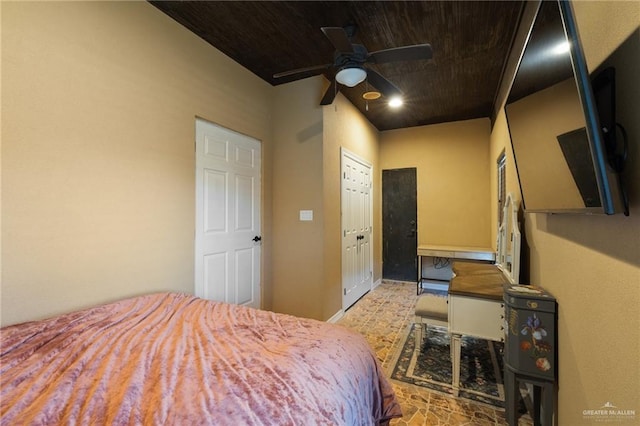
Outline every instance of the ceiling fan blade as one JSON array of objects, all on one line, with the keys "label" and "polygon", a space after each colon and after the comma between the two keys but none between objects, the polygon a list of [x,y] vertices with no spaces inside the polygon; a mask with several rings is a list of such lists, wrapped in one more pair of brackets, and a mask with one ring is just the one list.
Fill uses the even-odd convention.
[{"label": "ceiling fan blade", "polygon": [[433,55],[432,49],[430,44],[419,44],[421,45],[416,45],[393,48],[378,51],[370,53],[367,59],[368,62],[377,63],[383,63],[397,61],[404,61],[426,59],[431,59]]},{"label": "ceiling fan blade", "polygon": [[402,91],[398,88],[392,83],[380,74],[371,68],[366,68],[368,82],[382,93],[386,97],[391,97],[395,95],[402,95]]},{"label": "ceiling fan blade", "polygon": [[338,51],[344,53],[353,53],[354,49],[352,44],[348,37],[346,32],[343,28],[339,27],[322,27],[321,30],[330,41],[336,49]]},{"label": "ceiling fan blade", "polygon": [[337,89],[337,84],[335,80],[336,79],[332,79],[330,84],[325,93],[320,103],[320,105],[330,105],[333,101],[336,95]]},{"label": "ceiling fan blade", "polygon": [[303,74],[316,75],[320,74],[324,72],[334,64],[326,64],[324,65],[320,65],[303,68],[277,73],[272,76],[275,78],[280,78],[297,74]]}]

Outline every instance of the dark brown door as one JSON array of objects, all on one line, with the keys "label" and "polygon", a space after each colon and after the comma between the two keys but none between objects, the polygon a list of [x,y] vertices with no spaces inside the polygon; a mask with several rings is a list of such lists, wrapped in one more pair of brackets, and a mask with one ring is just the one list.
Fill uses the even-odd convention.
[{"label": "dark brown door", "polygon": [[382,170],[383,248],[383,278],[395,280],[416,282],[417,278],[417,218],[416,173],[415,167],[402,169]]}]

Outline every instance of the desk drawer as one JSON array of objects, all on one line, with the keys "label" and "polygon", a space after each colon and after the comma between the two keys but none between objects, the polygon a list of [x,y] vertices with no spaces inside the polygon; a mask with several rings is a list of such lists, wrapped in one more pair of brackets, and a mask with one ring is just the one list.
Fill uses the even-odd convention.
[{"label": "desk drawer", "polygon": [[449,294],[449,333],[473,336],[484,339],[496,341],[504,341],[503,323],[504,311],[504,306],[502,302],[493,300],[474,298]]},{"label": "desk drawer", "polygon": [[479,252],[457,252],[455,257],[458,259],[472,260],[481,261],[486,261],[495,262],[495,253],[491,252],[483,252],[477,251]]},{"label": "desk drawer", "polygon": [[440,257],[449,258],[455,258],[456,256],[456,252],[452,251],[445,250],[431,249],[418,249],[418,256]]}]

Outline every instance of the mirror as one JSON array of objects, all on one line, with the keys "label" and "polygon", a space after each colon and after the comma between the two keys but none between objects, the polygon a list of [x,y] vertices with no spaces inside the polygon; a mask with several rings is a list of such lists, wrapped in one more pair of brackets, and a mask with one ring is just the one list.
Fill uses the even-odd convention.
[{"label": "mirror", "polygon": [[497,265],[510,282],[510,283],[515,284],[519,283],[520,263],[520,251],[521,237],[518,220],[518,204],[514,201],[511,192],[506,197],[505,204],[502,212],[503,216],[502,222],[498,230],[497,252]]}]

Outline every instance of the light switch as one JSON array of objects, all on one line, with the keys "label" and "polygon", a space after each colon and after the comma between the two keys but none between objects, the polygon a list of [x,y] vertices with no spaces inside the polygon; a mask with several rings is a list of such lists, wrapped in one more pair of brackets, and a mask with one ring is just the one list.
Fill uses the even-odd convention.
[{"label": "light switch", "polygon": [[300,220],[301,221],[312,221],[313,219],[313,210],[300,210],[299,214]]}]

